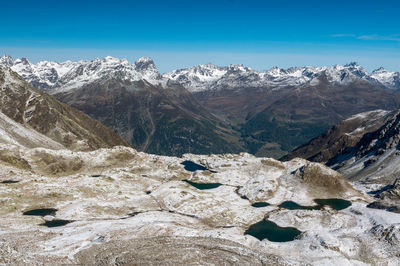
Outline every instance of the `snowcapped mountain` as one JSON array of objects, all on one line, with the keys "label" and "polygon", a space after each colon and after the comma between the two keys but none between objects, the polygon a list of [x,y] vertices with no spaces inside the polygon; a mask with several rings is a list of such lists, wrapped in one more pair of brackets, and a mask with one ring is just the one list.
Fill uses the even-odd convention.
[{"label": "snowcapped mountain", "polygon": [[398,72],[392,72],[388,71],[381,67],[381,68],[378,69],[373,71],[370,76],[374,79],[378,81],[387,87],[393,89],[399,89],[400,87],[400,73]]},{"label": "snowcapped mountain", "polygon": [[172,71],[161,75],[157,69],[152,59],[148,57],[142,57],[132,64],[125,59],[120,59],[109,56],[102,59],[96,59],[89,61],[80,61],[76,62],[68,61],[60,63],[48,61],[42,61],[34,65],[25,58],[15,60],[9,56],[3,55],[0,59],[0,64],[9,67],[35,86],[51,93],[64,92],[92,82],[108,75],[117,75],[129,81],[145,80],[153,85],[164,84],[168,79],[177,81],[191,92],[211,91],[225,89],[266,87],[277,88],[291,86],[297,86],[305,84],[317,85],[319,76],[325,76],[328,82],[344,85],[357,80],[363,80],[382,85],[392,90],[400,89],[400,73],[387,71],[381,68],[369,73],[355,62],[343,66],[339,65],[328,67],[294,67],[286,69],[275,67],[267,71],[258,71],[242,65],[217,66],[212,64],[200,65]]},{"label": "snowcapped mountain", "polygon": [[145,80],[153,84],[161,83],[162,77],[156,68],[152,59],[144,57],[139,59],[133,65],[124,59],[120,59],[109,56],[102,59],[97,59],[90,61],[80,61],[76,62],[68,61],[60,63],[48,61],[42,61],[34,65],[25,58],[14,60],[11,57],[3,55],[0,59],[0,65],[8,66],[29,82],[39,89],[47,91],[51,93],[56,93],[63,92],[78,88],[86,84],[90,83],[106,76],[116,75],[126,80],[133,81]]},{"label": "snowcapped mountain", "polygon": [[265,87],[265,86],[277,88],[287,86],[296,86],[305,84],[318,85],[318,77],[324,75],[329,82],[344,85],[357,80],[363,80],[376,83],[381,84],[390,89],[400,89],[399,77],[400,73],[387,71],[382,68],[371,73],[369,73],[363,68],[354,62],[343,66],[337,65],[330,67],[294,67],[287,69],[275,67],[267,71],[260,72],[241,65],[232,65],[225,67],[220,67],[210,64],[196,66],[184,69],[176,70],[164,74],[164,77],[181,82],[190,92],[199,92],[207,90],[214,90],[232,88],[236,88]]}]

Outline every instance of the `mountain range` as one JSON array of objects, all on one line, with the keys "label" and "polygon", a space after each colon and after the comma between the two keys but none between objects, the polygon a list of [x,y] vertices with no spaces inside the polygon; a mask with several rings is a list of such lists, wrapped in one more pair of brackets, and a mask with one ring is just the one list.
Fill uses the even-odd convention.
[{"label": "mountain range", "polygon": [[97,59],[90,61],[81,60],[76,62],[68,61],[60,63],[51,61],[41,61],[33,65],[28,59],[24,58],[14,60],[11,56],[3,55],[0,59],[0,64],[9,67],[39,89],[49,91],[53,94],[57,92],[70,90],[114,72],[122,72],[125,79],[132,81],[145,80],[155,85],[163,83],[168,79],[177,81],[192,93],[204,91],[225,89],[249,88],[269,86],[276,88],[290,86],[296,86],[309,83],[314,84],[318,82],[318,78],[323,72],[330,83],[347,84],[359,79],[384,86],[389,89],[394,90],[400,89],[400,72],[388,71],[381,67],[369,73],[355,62],[344,65],[337,65],[330,67],[294,67],[286,69],[274,67],[266,71],[258,71],[242,65],[217,66],[212,64],[200,65],[171,71],[163,74],[159,73],[152,59],[148,57],[142,57],[132,64],[125,59],[120,59],[109,56],[102,59]]},{"label": "mountain range", "polygon": [[191,67],[162,74],[158,72],[152,59],[144,57],[131,64],[126,60],[109,57],[90,61],[66,62],[60,63],[45,61],[34,64],[23,58],[14,60],[7,55],[0,58],[0,64],[11,68],[34,86],[51,94],[59,100],[79,109],[111,128],[137,149],[153,153],[171,155],[180,155],[186,152],[204,153],[248,151],[259,156],[270,156],[279,157],[323,132],[331,126],[357,113],[379,109],[393,110],[400,107],[399,93],[400,85],[399,72],[391,72],[380,68],[370,73],[354,62],[345,66],[320,67],[296,67],[287,69],[273,68],[267,71],[257,71],[241,65],[233,65],[221,67],[210,64]]}]

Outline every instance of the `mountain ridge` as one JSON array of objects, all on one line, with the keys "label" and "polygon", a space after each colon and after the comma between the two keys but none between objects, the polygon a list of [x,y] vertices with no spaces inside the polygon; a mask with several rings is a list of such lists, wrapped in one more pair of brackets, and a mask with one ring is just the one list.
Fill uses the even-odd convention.
[{"label": "mountain ridge", "polygon": [[[320,74],[325,73],[330,81],[345,84],[351,79],[358,78],[372,82],[379,83],[392,90],[400,89],[400,71],[388,71],[381,67],[371,72],[367,71],[355,62],[343,65],[315,67],[308,66],[284,68],[274,67],[265,71],[258,71],[240,64],[236,65],[232,64],[228,66],[218,66],[211,63],[173,70],[162,74],[158,72],[153,60],[148,57],[142,57],[133,63],[129,63],[128,60],[108,56],[102,59],[97,58],[93,60],[67,61],[59,63],[52,61],[43,61],[33,64],[24,58],[14,60],[11,56],[3,55],[0,59],[0,64],[10,67],[20,75],[40,89],[50,90],[55,87],[61,87],[65,90],[79,86],[79,84],[73,84],[71,75],[75,72],[84,75],[92,75],[92,81],[103,72],[124,71],[130,81],[145,79],[155,85],[162,83],[169,79],[180,82],[191,92],[203,92],[205,85],[209,91],[222,83],[238,85],[238,83],[243,86],[244,82],[240,83],[241,79],[245,81],[247,87],[256,86],[294,86],[313,82]],[[75,78],[80,75],[75,74]]]},{"label": "mountain ridge", "polygon": [[[50,138],[54,142],[58,142],[63,147],[75,150],[91,150],[101,148],[112,147],[118,145],[129,146],[126,142],[119,137],[114,132],[97,121],[92,119],[87,115],[65,104],[58,101],[52,96],[35,88],[16,73],[9,68],[0,66],[0,112],[15,122],[10,121],[5,118],[2,124],[10,126],[20,130],[9,131],[9,127],[4,129],[13,135],[26,136],[23,131],[31,132],[35,131],[39,133],[33,133],[36,139],[42,139],[43,143],[25,138],[26,142],[30,142],[29,147],[33,145],[47,147],[45,143],[50,143],[52,147],[56,147],[60,148],[60,145],[51,144]],[[18,122],[21,126],[15,125]],[[44,136],[49,139],[44,139]]]}]

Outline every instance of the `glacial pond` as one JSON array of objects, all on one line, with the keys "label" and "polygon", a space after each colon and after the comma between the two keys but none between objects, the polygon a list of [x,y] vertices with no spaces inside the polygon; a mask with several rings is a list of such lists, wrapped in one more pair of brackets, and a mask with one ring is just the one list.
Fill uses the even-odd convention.
[{"label": "glacial pond", "polygon": [[218,187],[222,185],[221,183],[196,183],[189,180],[183,180],[192,186],[200,190],[204,190],[217,188]]},{"label": "glacial pond", "polygon": [[327,205],[331,207],[332,209],[339,210],[345,209],[351,206],[352,205],[350,201],[345,200],[341,199],[331,198],[333,199],[316,199],[314,200],[318,205],[323,206]]},{"label": "glacial pond", "polygon": [[245,232],[245,234],[251,235],[255,237],[260,240],[267,239],[273,242],[285,242],[292,241],[298,237],[302,232],[297,229],[293,227],[280,227],[273,222],[267,220],[263,220],[259,222],[250,226]]},{"label": "glacial pond", "polygon": [[51,215],[55,215],[55,214],[57,211],[57,209],[51,208],[41,208],[39,209],[34,209],[23,212],[23,215],[41,216]]},{"label": "glacial pond", "polygon": [[295,202],[291,201],[286,201],[282,203],[277,207],[279,207],[291,210],[311,210],[320,209],[320,206],[304,206],[300,205]]},{"label": "glacial pond", "polygon": [[56,227],[63,226],[69,223],[74,222],[69,220],[56,219],[54,220],[44,222],[46,223],[41,224],[41,225],[49,227]]},{"label": "glacial pond", "polygon": [[258,202],[254,203],[250,206],[257,208],[265,207],[270,205],[269,203],[265,202]]},{"label": "glacial pond", "polygon": [[194,172],[198,170],[205,171],[203,170],[208,170],[207,168],[201,165],[195,163],[191,161],[185,160],[187,161],[185,161],[181,163],[184,167],[185,170],[192,172]]},{"label": "glacial pond", "polygon": [[303,206],[296,203],[292,201],[286,201],[280,204],[279,207],[291,210],[297,210],[301,209],[306,210],[320,210],[325,206],[330,206],[332,209],[337,210],[341,210],[347,208],[351,206],[351,202],[346,200],[334,198],[330,198],[332,199],[315,199],[314,202],[318,205],[314,206]]}]

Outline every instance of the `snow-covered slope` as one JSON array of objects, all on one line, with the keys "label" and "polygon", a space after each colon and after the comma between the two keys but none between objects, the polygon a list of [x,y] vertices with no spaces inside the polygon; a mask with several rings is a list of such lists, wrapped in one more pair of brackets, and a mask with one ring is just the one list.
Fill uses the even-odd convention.
[{"label": "snow-covered slope", "polygon": [[392,72],[388,71],[381,67],[381,68],[378,69],[373,71],[370,76],[374,79],[378,81],[388,87],[392,89],[399,89],[400,87],[400,73],[398,72]]},{"label": "snow-covered slope", "polygon": [[117,75],[131,81],[145,80],[154,85],[165,84],[168,79],[177,81],[184,85],[186,89],[192,92],[235,88],[266,87],[278,88],[284,86],[296,86],[308,83],[312,85],[318,84],[318,77],[324,74],[329,82],[344,84],[360,79],[382,85],[393,90],[400,89],[400,72],[390,72],[381,68],[370,73],[354,62],[343,66],[337,65],[330,67],[294,67],[287,69],[275,67],[267,71],[258,71],[242,65],[231,65],[222,67],[211,64],[201,65],[172,71],[161,75],[158,71],[152,59],[147,57],[140,58],[133,64],[124,59],[120,59],[109,56],[102,59],[97,59],[90,61],[82,61],[74,62],[68,61],[61,63],[46,61],[33,64],[25,58],[14,60],[10,57],[3,55],[0,59],[0,65],[9,66],[25,79],[37,87],[52,93],[63,92],[80,87],[108,75]]},{"label": "snow-covered slope", "polygon": [[59,143],[25,125],[18,123],[7,116],[0,112],[0,143],[16,145],[20,147],[32,148],[39,147],[43,147],[51,149],[61,149],[65,147]]},{"label": "snow-covered slope", "polygon": [[[35,88],[30,84],[9,68],[0,65],[0,112],[4,115],[1,120],[4,127],[3,134],[4,138],[11,135],[19,136],[17,142],[23,146],[32,147],[46,147],[57,148],[66,147],[79,150],[94,149],[102,147],[111,147],[117,145],[129,145],[112,131],[93,119],[79,111],[58,101],[53,97]],[[47,138],[53,139],[51,143]],[[57,141],[59,145],[52,143]]]}]

